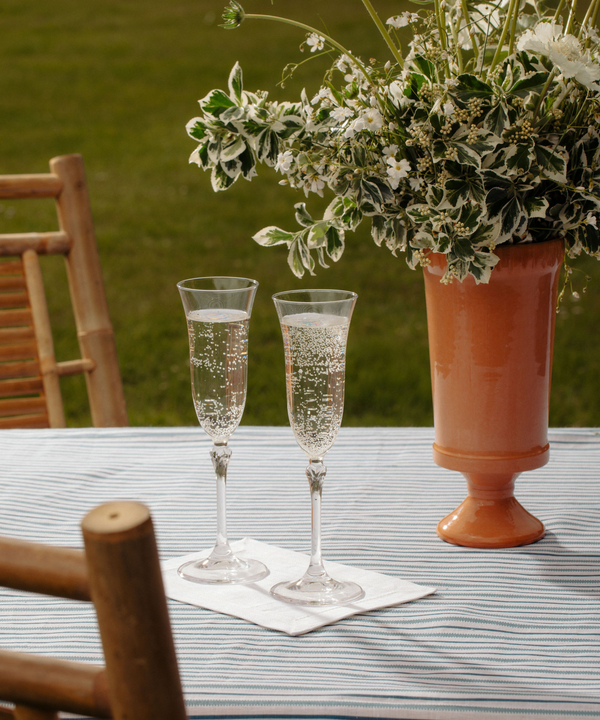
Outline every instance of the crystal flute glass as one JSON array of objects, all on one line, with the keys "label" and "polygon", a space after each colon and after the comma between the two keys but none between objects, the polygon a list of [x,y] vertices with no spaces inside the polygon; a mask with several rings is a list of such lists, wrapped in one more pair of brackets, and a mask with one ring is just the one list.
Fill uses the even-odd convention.
[{"label": "crystal flute glass", "polygon": [[236,556],[229,545],[226,524],[226,488],[227,470],[231,453],[228,443],[230,437],[241,421],[246,401],[247,379],[248,327],[258,283],[252,279],[229,277],[205,277],[186,280],[177,284],[185,312],[188,330],[192,394],[196,415],[201,426],[214,442],[210,454],[216,476],[217,500],[217,534],[215,546],[207,558],[188,562],[179,567],[178,572],[181,577],[197,583],[237,583],[258,581],[269,574],[267,567],[259,561]]},{"label": "crystal flute glass", "polygon": [[345,385],[345,366],[347,338],[350,320],[357,297],[355,293],[337,290],[298,290],[274,294],[273,298],[282,330],[285,354],[287,402],[289,419],[296,441],[308,457],[309,463],[306,472],[310,488],[312,509],[311,534],[311,555],[307,572],[298,580],[279,583],[271,589],[271,594],[283,601],[303,605],[331,605],[349,603],[362,597],[364,593],[358,584],[351,582],[341,582],[330,577],[324,568],[321,549],[321,507],[322,489],[326,471],[323,461],[325,454],[333,445],[342,421]]}]

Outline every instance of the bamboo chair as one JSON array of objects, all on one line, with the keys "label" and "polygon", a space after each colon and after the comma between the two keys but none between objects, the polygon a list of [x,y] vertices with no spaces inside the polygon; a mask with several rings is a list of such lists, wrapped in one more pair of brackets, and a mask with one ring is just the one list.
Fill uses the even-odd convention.
[{"label": "bamboo chair", "polygon": [[[54,232],[0,234],[0,428],[25,427],[66,427],[59,377],[85,373],[93,426],[124,426],[128,423],[112,325],[109,316],[88,195],[83,161],[81,155],[66,155],[50,160],[50,174],[0,175],[0,199],[35,198],[55,198],[59,230]],[[65,256],[68,281],[81,355],[80,359],[63,362],[56,362],[49,318],[38,255],[61,254]]]},{"label": "bamboo chair", "polygon": [[14,709],[0,708],[0,720],[58,720],[60,711],[81,715],[118,720],[185,720],[186,714],[151,517],[146,506],[133,502],[113,502],[96,507],[81,521],[85,551],[49,546],[0,537],[0,586],[80,600],[93,600],[96,609],[106,667],[8,651],[0,651],[0,700],[14,704]]}]

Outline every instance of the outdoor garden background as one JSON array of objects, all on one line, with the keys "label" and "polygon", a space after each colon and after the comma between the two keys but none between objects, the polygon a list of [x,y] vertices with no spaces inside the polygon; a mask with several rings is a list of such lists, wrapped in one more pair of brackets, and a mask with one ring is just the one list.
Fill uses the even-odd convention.
[{"label": "outdoor garden background", "polygon": [[[287,248],[260,248],[250,237],[267,224],[295,230],[293,205],[305,197],[278,185],[279,176],[263,165],[252,183],[241,180],[226,193],[213,194],[209,176],[187,161],[196,144],[185,133],[185,123],[197,113],[197,100],[216,87],[226,88],[229,71],[237,59],[242,65],[247,90],[263,89],[279,99],[296,99],[302,87],[314,94],[331,60],[324,56],[302,64],[283,89],[277,86],[284,65],[309,59],[297,49],[305,37],[300,29],[271,22],[250,20],[233,32],[218,27],[225,0],[104,0],[95,3],[76,0],[6,0],[0,4],[0,173],[47,172],[51,156],[81,152],[85,161],[95,225],[131,425],[192,425],[196,423],[190,393],[186,326],[175,283],[187,277],[228,274],[256,278],[260,283],[250,328],[248,397],[243,424],[287,424],[282,340],[271,296],[276,291],[305,287],[332,287],[357,291],[359,297],[349,333],[345,425],[432,425],[432,413],[424,294],[421,274],[371,241],[367,223],[347,239],[345,256],[328,270],[318,268],[316,277],[294,278],[286,262]],[[557,319],[550,421],[551,426],[600,426],[600,264],[589,258],[573,263],[579,299],[566,295]],[[359,0],[244,0],[246,11],[286,15],[323,29],[365,59],[387,60],[387,50]],[[62,258],[44,259],[45,280],[51,300],[58,360],[69,359],[77,353],[71,314],[66,311],[66,282]],[[0,232],[51,230],[56,222],[51,201],[0,201]],[[89,425],[83,378],[65,378],[63,384],[69,425]],[[382,19],[416,6],[394,0],[377,0],[376,5]],[[317,214],[327,201],[311,195],[308,206]],[[586,292],[582,292],[586,275],[592,276]]]}]

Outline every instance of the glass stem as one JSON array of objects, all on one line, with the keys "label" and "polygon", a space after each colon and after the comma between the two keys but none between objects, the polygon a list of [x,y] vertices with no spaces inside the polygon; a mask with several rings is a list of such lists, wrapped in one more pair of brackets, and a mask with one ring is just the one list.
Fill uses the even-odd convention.
[{"label": "glass stem", "polygon": [[312,578],[320,576],[327,576],[322,562],[321,543],[321,511],[322,489],[324,480],[326,473],[326,468],[320,459],[314,460],[311,459],[306,471],[311,493],[311,551],[310,564],[306,574]]},{"label": "glass stem", "polygon": [[223,558],[233,554],[227,539],[226,514],[226,488],[227,470],[231,454],[231,449],[227,447],[226,443],[218,445],[216,442],[210,452],[216,476],[217,504],[217,536],[215,546],[211,554],[211,557]]}]

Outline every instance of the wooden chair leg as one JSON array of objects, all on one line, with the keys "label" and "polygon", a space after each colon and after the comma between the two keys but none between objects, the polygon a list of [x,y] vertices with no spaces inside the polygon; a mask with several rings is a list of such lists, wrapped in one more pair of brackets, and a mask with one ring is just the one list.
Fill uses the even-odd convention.
[{"label": "wooden chair leg", "polygon": [[152,521],[147,507],[138,503],[121,501],[104,504],[91,511],[81,523],[88,566],[90,593],[96,609],[105,659],[109,693],[114,720],[129,720],[134,717],[150,720],[186,720],[186,714]]},{"label": "wooden chair leg", "polygon": [[83,160],[78,154],[53,158],[50,162],[51,171],[62,180],[63,186],[57,200],[57,206],[60,228],[76,240],[66,257],[67,274],[82,358],[94,360],[97,368],[85,374],[93,424],[98,427],[109,426],[127,426],[128,422],[113,331],[106,299],[87,188]]},{"label": "wooden chair leg", "polygon": [[22,705],[17,705],[14,710],[14,715],[13,713],[14,720],[59,720],[59,716],[57,712],[49,710],[40,709]]}]

